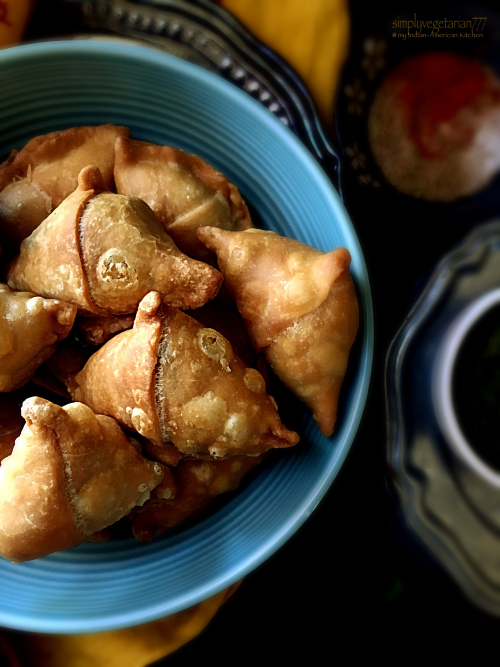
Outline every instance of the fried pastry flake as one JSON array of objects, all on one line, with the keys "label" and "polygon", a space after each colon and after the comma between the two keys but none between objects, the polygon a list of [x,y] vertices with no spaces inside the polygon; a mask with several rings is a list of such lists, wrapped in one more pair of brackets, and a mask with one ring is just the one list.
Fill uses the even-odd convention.
[{"label": "fried pastry flake", "polygon": [[223,284],[219,293],[214,299],[201,308],[191,311],[190,315],[197,320],[207,328],[214,329],[225,337],[230,343],[234,351],[240,359],[242,359],[247,366],[256,367],[258,356],[254,349],[242,318],[238,311],[234,302],[227,294]]},{"label": "fried pastry flake", "polygon": [[21,432],[25,422],[21,415],[18,392],[14,392],[7,394],[3,394],[0,398],[0,462],[5,458],[11,454],[14,447],[15,441]]},{"label": "fried pastry flake", "polygon": [[0,236],[5,242],[9,249],[17,247],[59,204],[76,189],[79,172],[89,164],[93,164],[101,171],[106,189],[113,189],[114,146],[117,136],[131,136],[128,128],[108,124],[99,126],[78,127],[52,133],[34,138],[19,151],[14,151],[5,163],[0,166]]},{"label": "fried pastry flake", "polygon": [[25,384],[33,375],[38,367],[55,352],[57,343],[68,335],[72,327],[76,314],[75,306],[58,300],[46,299],[29,292],[14,292],[6,285],[0,284],[0,339],[2,344],[0,348],[0,391],[4,392],[11,391]]},{"label": "fried pastry flake", "polygon": [[207,509],[214,498],[221,494],[235,490],[239,485],[244,475],[257,466],[266,455],[255,457],[238,456],[224,461],[211,461],[189,460],[181,461],[177,467],[172,471],[176,486],[174,497],[167,497],[172,487],[168,486],[167,494],[159,494],[160,486],[151,494],[151,498],[141,507],[135,508],[128,517],[132,520],[132,529],[136,538],[142,541],[150,541],[156,534],[161,534],[189,519],[194,519]]},{"label": "fried pastry flake", "polygon": [[211,266],[189,258],[180,251],[162,227],[152,210],[141,199],[106,192],[98,169],[89,165],[79,175],[79,186],[21,245],[20,253],[10,264],[8,270],[8,284],[15,289],[28,289],[44,296],[62,299],[76,305],[82,314],[113,315],[129,314],[135,312],[141,299],[152,289],[160,291],[168,302],[177,307],[188,308],[199,308],[216,295],[222,281],[222,275]]},{"label": "fried pastry flake", "polygon": [[353,282],[349,273],[350,255],[346,249],[340,248],[325,254],[295,240],[282,237],[273,232],[261,230],[249,230],[242,232],[229,232],[211,227],[202,227],[198,232],[199,237],[217,256],[227,289],[234,298],[257,350],[264,350],[267,360],[280,379],[311,409],[323,435],[331,435],[335,424],[340,387],[346,372],[349,353],[359,325],[359,309]]},{"label": "fried pastry flake", "polygon": [[216,170],[199,157],[169,146],[161,146],[120,136],[116,141],[116,157],[114,173],[118,193],[137,196],[146,202],[157,215],[167,231],[179,248],[189,256],[206,261],[211,255],[197,237],[196,230],[202,225],[209,225],[229,230],[241,230],[253,227],[248,209],[235,186],[221,173]]},{"label": "fried pastry flake", "polygon": [[141,302],[133,328],[114,337],[92,356],[81,371],[68,380],[68,388],[73,399],[84,402],[97,412],[113,416],[127,428],[137,432],[157,445],[172,443],[184,454],[222,458],[239,454],[258,455],[274,447],[286,447],[297,444],[299,437],[281,424],[273,399],[266,393],[264,380],[258,371],[247,367],[234,353],[228,341],[215,330],[207,328],[181,311],[163,304],[159,293],[151,292]]},{"label": "fried pastry flake", "polygon": [[104,316],[86,317],[78,318],[76,326],[79,332],[85,339],[85,340],[93,345],[101,345],[118,333],[131,329],[135,319],[135,314],[130,315],[114,316],[108,317]]},{"label": "fried pastry flake", "polygon": [[4,459],[0,467],[0,555],[14,562],[30,560],[79,545],[91,536],[129,513],[133,507],[144,502],[150,497],[150,492],[163,480],[163,472],[160,466],[142,457],[134,445],[125,435],[115,420],[105,416],[95,414],[85,405],[74,403],[61,407],[41,398],[34,397],[23,402],[22,413],[26,423],[11,455]]}]

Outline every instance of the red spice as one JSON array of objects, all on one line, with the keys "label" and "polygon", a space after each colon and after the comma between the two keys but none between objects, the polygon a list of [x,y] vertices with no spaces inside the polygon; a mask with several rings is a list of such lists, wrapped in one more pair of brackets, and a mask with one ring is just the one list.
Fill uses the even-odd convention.
[{"label": "red spice", "polygon": [[2,0],[0,0],[0,23],[4,23],[5,25],[9,27],[12,25],[8,18],[8,16],[9,10],[6,2]]},{"label": "red spice", "polygon": [[[429,53],[404,61],[390,76],[390,81],[404,84],[399,97],[405,117],[410,136],[422,155],[426,157],[439,157],[452,148],[467,145],[473,137],[474,128],[471,122],[462,122],[447,133],[442,132],[442,125],[453,120],[461,109],[477,107],[479,99],[490,89],[490,77],[485,69],[476,61],[450,53]],[[499,95],[498,91],[491,91],[495,94],[487,96],[489,102],[498,101]]]}]

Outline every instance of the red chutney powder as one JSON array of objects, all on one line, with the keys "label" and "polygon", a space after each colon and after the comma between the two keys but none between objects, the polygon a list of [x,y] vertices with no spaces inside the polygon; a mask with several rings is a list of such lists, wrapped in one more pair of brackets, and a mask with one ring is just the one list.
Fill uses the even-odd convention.
[{"label": "red chutney powder", "polygon": [[[455,118],[460,110],[466,107],[472,108],[484,106],[484,102],[494,102],[490,94],[485,101],[484,95],[491,86],[489,73],[476,61],[450,53],[429,53],[404,61],[389,77],[390,81],[398,84],[403,83],[399,99],[411,140],[423,156],[429,158],[440,157],[450,149],[468,145],[474,135],[474,127],[470,121],[457,123],[452,132],[442,133],[442,126]],[[497,101],[500,95],[499,91],[492,91]]]}]

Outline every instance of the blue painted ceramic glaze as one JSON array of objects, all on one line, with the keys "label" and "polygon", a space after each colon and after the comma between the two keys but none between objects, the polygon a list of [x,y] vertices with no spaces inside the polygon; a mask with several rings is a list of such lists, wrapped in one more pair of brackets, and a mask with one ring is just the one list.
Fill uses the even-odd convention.
[{"label": "blue painted ceramic glaze", "polygon": [[0,51],[0,159],[36,135],[74,126],[113,123],[130,127],[134,138],[173,145],[199,155],[224,172],[261,217],[258,224],[326,251],[342,245],[349,249],[361,310],[361,326],[352,358],[336,432],[332,438],[323,438],[309,412],[296,402],[292,410],[279,408],[283,416],[292,412],[302,440],[299,446],[271,457],[253,477],[204,519],[145,545],[132,540],[86,545],[17,566],[0,558],[0,625],[34,631],[65,633],[99,631],[125,627],[175,613],[214,594],[241,578],[275,552],[306,520],[334,480],[352,444],[366,400],[372,360],[373,326],[369,282],[363,256],[353,226],[329,179],[298,139],[276,118],[252,98],[220,78],[196,66],[148,48],[103,42],[68,41],[27,45]]}]

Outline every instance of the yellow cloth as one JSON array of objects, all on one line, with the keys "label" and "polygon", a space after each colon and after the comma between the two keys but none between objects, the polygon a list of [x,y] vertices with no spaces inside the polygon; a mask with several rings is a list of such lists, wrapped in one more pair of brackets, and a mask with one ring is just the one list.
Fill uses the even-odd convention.
[{"label": "yellow cloth", "polygon": [[[214,616],[219,608],[239,586],[240,581],[222,592],[195,606],[166,618],[139,626],[111,632],[74,635],[31,634],[6,632],[4,640],[18,656],[22,667],[143,667],[173,652],[199,634],[207,625]],[[2,636],[0,633],[0,665],[10,666],[8,660],[11,656],[8,652],[7,647],[2,645]]]},{"label": "yellow cloth", "polygon": [[349,37],[349,17],[347,0],[222,0],[221,5],[228,9],[262,41],[271,47],[293,66],[302,77],[309,88],[327,127],[332,127],[334,94],[339,74],[347,54]]},{"label": "yellow cloth", "polygon": [[[328,128],[332,122],[334,93],[339,73],[347,53],[349,26],[347,0],[222,0],[221,4],[230,11],[258,37],[285,58],[300,74],[309,88]],[[238,584],[192,608],[159,621],[115,632],[81,635],[7,635],[18,651],[23,665],[31,667],[144,667],[176,650],[204,629],[222,604],[238,585]],[[0,0],[0,48],[19,43],[32,6],[32,0]],[[0,635],[0,660],[3,655]]]},{"label": "yellow cloth", "polygon": [[28,19],[34,4],[34,0],[0,0],[0,48],[10,46],[18,43],[21,39]]}]

